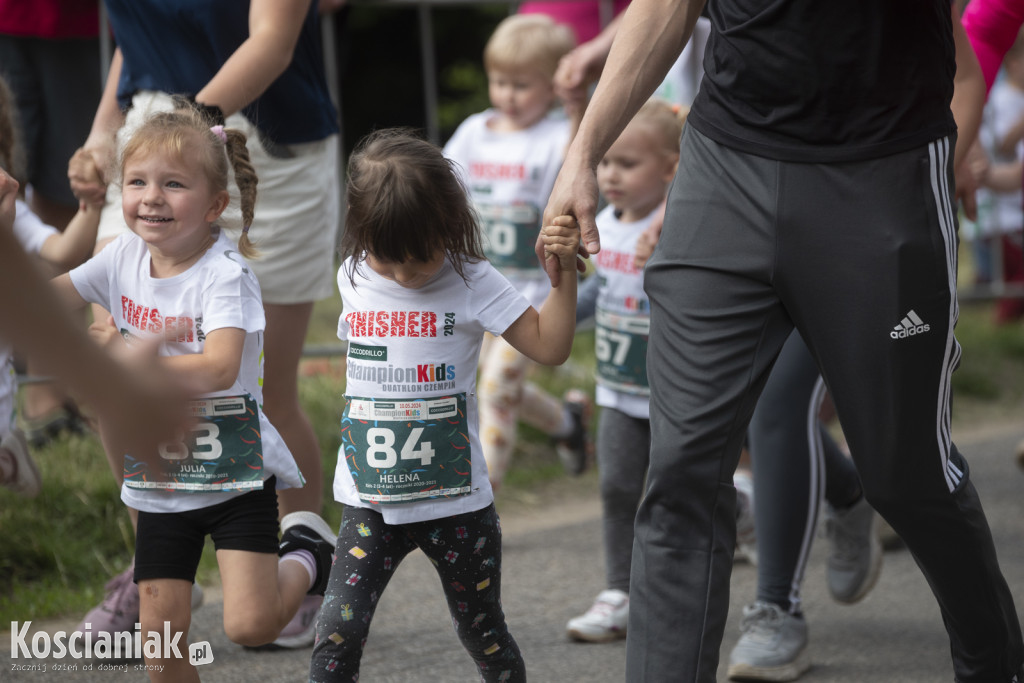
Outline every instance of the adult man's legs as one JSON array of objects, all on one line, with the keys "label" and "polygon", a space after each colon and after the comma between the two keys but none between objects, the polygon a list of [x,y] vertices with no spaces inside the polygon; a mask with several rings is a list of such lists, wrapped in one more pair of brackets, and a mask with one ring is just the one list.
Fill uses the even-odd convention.
[{"label": "adult man's legs", "polygon": [[689,129],[684,134],[680,168],[670,196],[664,233],[646,272],[645,285],[653,306],[648,362],[651,385],[651,455],[647,492],[637,517],[631,578],[626,677],[628,681],[714,681],[727,611],[730,574],[735,540],[735,491],[732,480],[747,424],[771,365],[792,327],[772,288],[774,225],[769,212],[774,204],[775,163],[722,149]]},{"label": "adult man's legs", "polygon": [[955,673],[959,681],[1010,681],[1024,659],[1020,630],[1011,595],[999,568],[988,525],[963,459],[950,440],[950,378],[961,353],[952,332],[957,313],[955,293],[956,222],[950,203],[948,158],[952,150],[952,140],[939,140],[925,148],[871,161],[833,165],[783,164],[780,171],[780,254],[775,284],[781,299],[817,359],[833,398],[869,501],[903,537],[936,595],[950,639]]}]

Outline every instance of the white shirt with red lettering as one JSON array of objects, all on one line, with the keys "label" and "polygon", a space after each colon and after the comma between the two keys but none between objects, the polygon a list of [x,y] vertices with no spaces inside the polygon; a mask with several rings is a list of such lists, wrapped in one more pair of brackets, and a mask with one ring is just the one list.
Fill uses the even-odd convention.
[{"label": "white shirt with red lettering", "polygon": [[[555,110],[530,128],[511,132],[495,132],[488,127],[488,122],[498,114],[495,109],[490,109],[466,118],[443,148],[445,156],[457,163],[470,196],[480,215],[486,252],[501,272],[523,293],[533,306],[540,307],[550,288],[549,281],[534,256],[530,258],[541,224],[541,217],[561,166],[569,139],[570,125],[562,112]],[[500,227],[516,221],[488,220],[488,216],[503,208],[515,207],[518,214],[535,225],[528,231],[521,229],[517,235]],[[494,256],[507,248],[521,255],[516,265],[502,265]]]},{"label": "white shirt with red lettering", "polygon": [[[82,298],[110,310],[117,328],[127,340],[164,334],[164,329],[179,328],[177,341],[164,341],[160,348],[160,355],[171,356],[202,353],[206,334],[221,328],[245,329],[246,335],[238,377],[229,389],[204,395],[208,397],[250,395],[262,407],[263,337],[265,321],[259,285],[253,272],[232,242],[222,233],[202,257],[185,272],[164,279],[150,276],[150,256],[145,242],[132,232],[117,238],[90,260],[70,272],[72,282]],[[237,491],[216,491],[193,493],[147,489],[143,490],[122,486],[121,499],[131,507],[150,512],[175,512],[208,507],[242,494]],[[259,413],[263,451],[263,480],[276,475],[278,488],[301,487],[305,481],[282,438],[260,409]]]},{"label": "white shirt with red lettering", "polygon": [[[484,332],[501,336],[531,305],[489,262],[465,263],[465,282],[447,260],[437,274],[421,287],[411,290],[379,275],[363,262],[358,266],[351,281],[349,275],[350,258],[339,270],[338,281],[343,307],[338,326],[338,337],[349,342],[346,397],[416,401],[464,393],[466,402],[465,431],[461,436],[470,446],[472,492],[464,496],[424,499],[406,503],[375,504],[360,498],[345,457],[358,458],[362,464],[367,450],[347,451],[344,442],[340,450],[333,488],[336,500],[344,504],[378,510],[389,524],[409,523],[440,518],[482,509],[494,500],[478,435],[479,420],[476,396],[477,365]],[[403,447],[403,443],[395,443],[395,450]]]},{"label": "white shirt with red lettering", "polygon": [[[643,272],[634,266],[635,247],[639,237],[650,225],[658,209],[637,222],[623,222],[617,217],[613,206],[608,206],[598,214],[595,220],[601,236],[601,251],[594,255],[595,276],[601,278],[597,302],[598,312],[604,311],[623,316],[650,316],[650,303],[643,287]],[[614,408],[634,418],[649,419],[649,397],[617,390],[608,386],[598,377],[595,393],[595,401],[599,406]]]}]

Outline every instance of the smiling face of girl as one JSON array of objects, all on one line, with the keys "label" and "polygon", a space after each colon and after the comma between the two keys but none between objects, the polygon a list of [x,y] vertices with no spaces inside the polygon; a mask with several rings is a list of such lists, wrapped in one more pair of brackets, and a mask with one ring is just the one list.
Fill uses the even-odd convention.
[{"label": "smiling face of girl", "polygon": [[229,193],[214,188],[203,168],[199,154],[186,150],[180,153],[152,148],[145,153],[139,152],[125,159],[123,167],[123,214],[128,227],[145,241],[154,257],[175,260],[188,259],[197,252],[202,253],[211,241],[211,226],[227,206]]}]

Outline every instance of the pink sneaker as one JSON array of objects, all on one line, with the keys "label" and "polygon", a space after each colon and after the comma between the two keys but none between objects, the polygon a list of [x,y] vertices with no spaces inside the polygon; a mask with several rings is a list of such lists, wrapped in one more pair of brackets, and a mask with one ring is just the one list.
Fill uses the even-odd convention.
[{"label": "pink sneaker", "polygon": [[310,647],[314,644],[317,617],[324,597],[320,595],[306,595],[295,615],[280,633],[278,638],[271,644],[277,648],[296,649]]},{"label": "pink sneaker", "polygon": [[[113,638],[116,633],[130,632],[134,633],[136,624],[139,620],[140,599],[137,585],[133,581],[134,562],[127,569],[112,578],[105,586],[106,595],[102,603],[88,612],[76,628],[84,634],[92,633],[91,643],[98,643],[100,633],[108,633],[112,643],[117,643],[123,639]],[[129,653],[117,653],[114,658],[126,658]]]}]

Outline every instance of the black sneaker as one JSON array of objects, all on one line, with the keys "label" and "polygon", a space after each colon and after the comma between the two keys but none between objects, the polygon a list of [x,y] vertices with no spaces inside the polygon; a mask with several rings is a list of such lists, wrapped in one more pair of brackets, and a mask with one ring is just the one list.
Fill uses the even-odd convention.
[{"label": "black sneaker", "polygon": [[560,460],[567,473],[573,476],[578,476],[586,470],[592,457],[593,446],[590,434],[590,427],[593,411],[591,399],[583,391],[576,389],[570,389],[563,397],[563,405],[572,415],[574,425],[572,433],[566,438],[556,440],[556,450]]},{"label": "black sneaker", "polygon": [[279,556],[298,550],[306,550],[312,553],[317,563],[317,576],[307,594],[314,595],[324,595],[336,545],[336,536],[326,521],[311,511],[298,511],[286,515],[281,521],[282,536],[279,546]]}]

